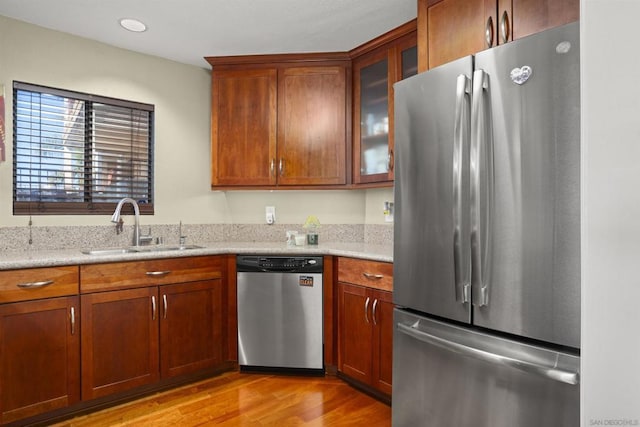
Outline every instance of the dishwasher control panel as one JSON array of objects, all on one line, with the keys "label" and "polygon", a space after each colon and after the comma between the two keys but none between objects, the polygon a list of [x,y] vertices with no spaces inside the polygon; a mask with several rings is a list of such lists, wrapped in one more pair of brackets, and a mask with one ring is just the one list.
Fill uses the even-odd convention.
[{"label": "dishwasher control panel", "polygon": [[316,257],[312,256],[273,256],[251,255],[239,255],[236,260],[237,272],[292,272],[319,273],[323,273],[323,258],[320,256]]}]

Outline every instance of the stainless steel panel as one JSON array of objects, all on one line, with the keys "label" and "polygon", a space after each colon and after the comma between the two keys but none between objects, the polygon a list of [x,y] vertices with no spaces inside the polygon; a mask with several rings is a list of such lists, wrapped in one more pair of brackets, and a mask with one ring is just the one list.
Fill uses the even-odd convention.
[{"label": "stainless steel panel", "polygon": [[[322,274],[274,273],[257,273],[239,272],[237,276],[238,318],[238,353],[240,365],[267,367],[316,369],[323,369],[323,307]],[[303,286],[300,280],[301,275],[306,279]]]},{"label": "stainless steel panel", "polygon": [[500,427],[579,426],[579,384],[569,384],[579,380],[580,359],[575,355],[532,346],[469,329],[450,325],[396,310],[395,315],[393,377],[394,384],[392,414],[394,427],[425,425],[433,426],[478,427]]},{"label": "stainless steel panel", "polygon": [[[437,315],[465,322],[470,322],[470,304],[465,303],[464,282],[469,270],[468,237],[468,186],[457,187],[455,183],[469,181],[467,138],[457,139],[469,131],[458,121],[468,122],[469,94],[463,91],[463,99],[457,98],[462,105],[456,114],[456,94],[460,75],[471,81],[472,57],[467,57],[399,82],[395,84],[395,167],[394,284],[394,303]],[[454,157],[457,169],[454,176]]]},{"label": "stainless steel panel", "polygon": [[480,167],[485,168],[480,184],[483,200],[481,207],[483,218],[490,217],[491,233],[484,236],[478,244],[483,252],[483,274],[484,296],[474,277],[474,323],[489,328],[550,342],[578,348],[580,344],[580,197],[579,39],[577,23],[555,29],[480,53],[476,57],[476,68],[487,74],[487,92],[490,97],[493,141],[489,142],[492,154],[484,156]]}]

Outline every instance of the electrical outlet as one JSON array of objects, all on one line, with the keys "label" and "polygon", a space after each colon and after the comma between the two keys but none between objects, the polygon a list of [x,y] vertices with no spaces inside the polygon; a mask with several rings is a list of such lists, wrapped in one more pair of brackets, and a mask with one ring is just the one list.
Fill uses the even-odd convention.
[{"label": "electrical outlet", "polygon": [[266,206],[265,209],[266,220],[267,224],[271,225],[275,223],[276,219],[275,206]]}]

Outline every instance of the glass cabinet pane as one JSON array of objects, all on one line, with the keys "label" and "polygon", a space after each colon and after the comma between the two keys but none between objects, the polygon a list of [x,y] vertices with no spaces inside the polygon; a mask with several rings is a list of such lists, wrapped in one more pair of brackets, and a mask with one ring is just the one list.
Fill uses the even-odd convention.
[{"label": "glass cabinet pane", "polygon": [[360,98],[361,138],[361,149],[360,153],[361,159],[361,175],[368,175],[388,172],[389,128],[388,105],[388,61],[385,59],[361,69],[360,75],[361,89]]},{"label": "glass cabinet pane", "polygon": [[402,79],[410,77],[417,74],[418,69],[417,50],[417,46],[413,46],[413,47],[403,50],[401,55],[402,67]]}]

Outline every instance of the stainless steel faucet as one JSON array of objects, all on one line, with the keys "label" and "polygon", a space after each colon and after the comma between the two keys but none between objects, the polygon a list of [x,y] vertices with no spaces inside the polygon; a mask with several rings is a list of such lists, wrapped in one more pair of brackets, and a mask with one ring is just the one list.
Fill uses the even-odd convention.
[{"label": "stainless steel faucet", "polygon": [[135,219],[135,225],[133,239],[133,245],[137,247],[140,246],[140,230],[139,215],[140,217],[139,207],[137,203],[134,199],[130,198],[124,198],[119,201],[113,214],[110,221],[117,224],[120,220],[120,214],[122,207],[124,203],[131,203],[133,207],[134,211]]}]

